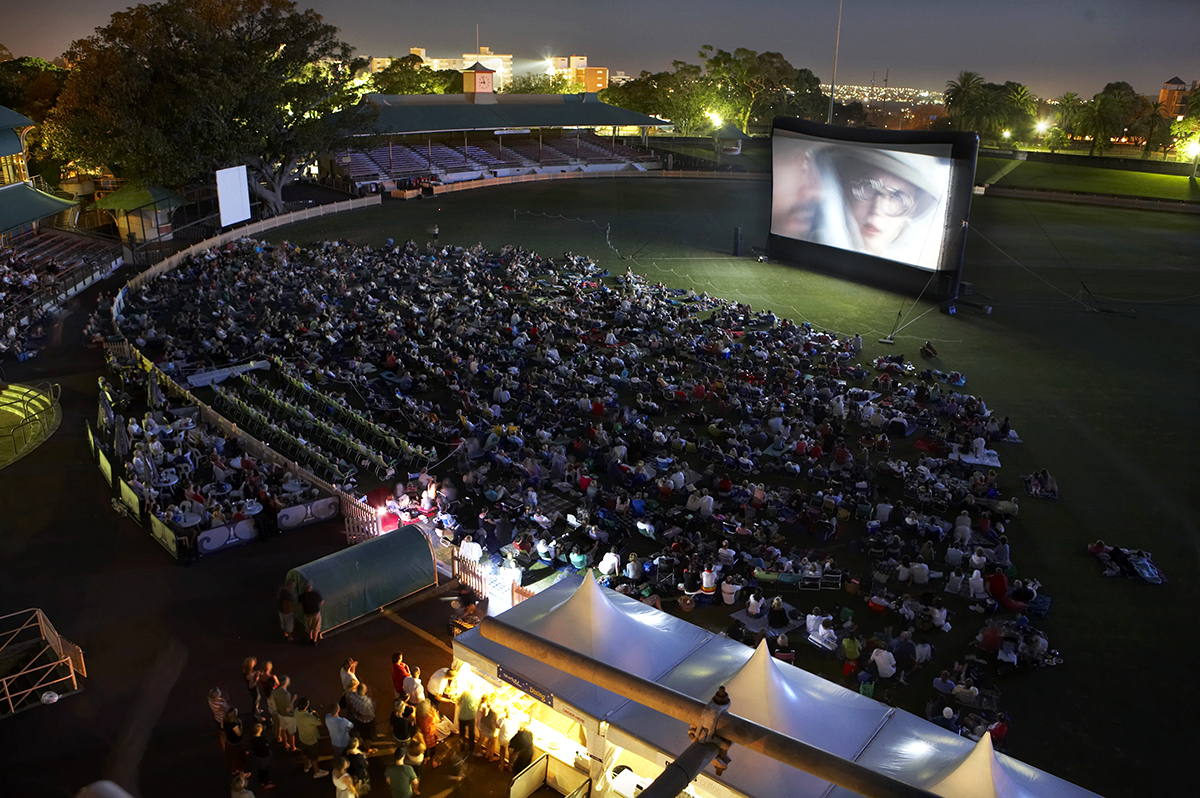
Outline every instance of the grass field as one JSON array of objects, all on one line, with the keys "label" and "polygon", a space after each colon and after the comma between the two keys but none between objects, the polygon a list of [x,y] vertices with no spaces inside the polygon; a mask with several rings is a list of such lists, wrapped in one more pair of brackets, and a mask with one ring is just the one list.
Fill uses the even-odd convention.
[{"label": "grass field", "polygon": [[979,185],[991,184],[1001,187],[1072,191],[1190,201],[1200,201],[1200,184],[1181,175],[1167,175],[1093,167],[1083,163],[1066,165],[982,157],[978,159],[975,182]]},{"label": "grass field", "polygon": [[[1055,605],[1042,625],[1067,662],[1058,668],[1009,675],[1003,683],[1005,708],[1012,714],[1011,753],[1030,763],[1110,797],[1173,792],[1192,780],[1190,761],[1195,709],[1188,678],[1197,624],[1188,610],[1200,601],[1200,548],[1195,520],[1200,509],[1198,385],[1200,314],[1200,219],[1180,215],[981,198],[973,209],[965,276],[991,313],[964,306],[955,318],[938,313],[935,305],[786,265],[729,257],[734,226],[742,226],[751,244],[765,241],[769,198],[768,183],[605,179],[482,190],[383,207],[288,228],[273,237],[301,242],[337,238],[378,244],[389,238],[426,240],[436,222],[443,242],[493,247],[513,242],[551,256],[567,250],[594,255],[613,271],[630,267],[650,278],[745,301],[827,329],[863,334],[867,355],[902,353],[914,357],[921,340],[937,341],[942,370],[959,369],[994,411],[1010,417],[1026,444],[1003,448],[1003,486],[1019,494],[1018,475],[1046,466],[1057,477],[1065,497],[1057,505],[1026,499],[1012,535],[1013,556],[1022,575],[1039,577]],[[1099,537],[1111,543],[1149,549],[1173,581],[1164,587],[1104,578],[1083,545]],[[899,311],[907,322],[891,348],[873,342],[891,329]],[[917,710],[929,693],[919,689],[902,699],[901,706]]]}]

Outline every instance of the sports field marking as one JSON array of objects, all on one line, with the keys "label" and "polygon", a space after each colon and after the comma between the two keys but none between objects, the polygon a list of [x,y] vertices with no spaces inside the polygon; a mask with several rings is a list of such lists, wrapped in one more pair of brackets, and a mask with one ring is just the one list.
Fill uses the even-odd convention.
[{"label": "sports field marking", "polygon": [[429,643],[438,647],[453,655],[452,647],[447,644],[443,641],[407,621],[394,613],[393,611],[385,609],[381,614],[397,625],[402,627]]}]

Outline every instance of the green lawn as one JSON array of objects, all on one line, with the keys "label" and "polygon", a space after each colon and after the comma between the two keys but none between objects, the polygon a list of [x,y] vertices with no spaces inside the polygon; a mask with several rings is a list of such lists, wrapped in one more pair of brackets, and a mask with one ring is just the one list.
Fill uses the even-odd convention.
[{"label": "green lawn", "polygon": [[[863,333],[867,355],[903,353],[914,357],[921,340],[937,341],[940,368],[960,370],[994,411],[1009,416],[1026,443],[1001,448],[1003,489],[1019,495],[1018,475],[1046,466],[1057,476],[1065,498],[1057,505],[1023,498],[1021,515],[1010,536],[1020,574],[1039,577],[1055,605],[1043,625],[1067,662],[1058,668],[1013,674],[1002,680],[1003,703],[1012,715],[1011,754],[1109,797],[1173,793],[1192,780],[1190,757],[1195,701],[1163,699],[1163,690],[1186,688],[1194,622],[1188,610],[1200,601],[1200,560],[1195,520],[1200,512],[1199,348],[1194,339],[1200,328],[1200,219],[1182,215],[978,198],[973,210],[965,276],[991,313],[964,306],[954,318],[905,297],[779,264],[729,257],[733,227],[742,225],[751,244],[765,241],[769,194],[768,183],[601,179],[490,189],[382,207],[287,228],[273,236],[303,242],[334,238],[381,244],[386,238],[426,240],[436,222],[443,242],[497,246],[515,242],[553,257],[566,250],[594,255],[615,272],[630,266],[650,278],[746,301],[825,328]],[[1161,587],[1104,578],[1083,545],[1096,538],[1151,550],[1173,581]],[[961,611],[938,659],[959,657],[978,617]],[[901,707],[919,712],[934,673],[922,673],[898,697]],[[911,320],[890,348],[874,342],[891,327],[899,309]],[[1022,162],[1011,176],[1053,174],[1056,168]],[[1077,299],[1089,289],[1108,313],[1095,312]],[[1095,179],[1129,180],[1129,174],[1089,168]],[[812,657],[801,664],[823,673],[832,668]]]},{"label": "green lawn", "polygon": [[977,162],[976,185],[993,184],[1001,187],[1046,189],[1146,197],[1176,200],[1200,201],[1200,187],[1186,176],[1154,174],[1094,167],[1081,164],[1065,165],[982,157]]}]

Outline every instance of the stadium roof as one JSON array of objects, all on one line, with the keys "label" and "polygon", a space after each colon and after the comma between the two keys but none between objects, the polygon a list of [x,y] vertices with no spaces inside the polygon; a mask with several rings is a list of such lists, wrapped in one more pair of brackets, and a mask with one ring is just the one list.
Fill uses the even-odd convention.
[{"label": "stadium roof", "polygon": [[19,135],[16,131],[18,129],[34,125],[34,121],[4,106],[0,106],[0,157],[19,154],[23,153],[23,146]]},{"label": "stadium roof", "polygon": [[506,129],[619,126],[664,126],[669,122],[601,102],[596,93],[573,94],[519,94],[367,95],[366,100],[378,108],[379,113],[374,126],[375,134],[405,134]]},{"label": "stadium roof", "polygon": [[67,208],[72,207],[75,203],[58,198],[40,191],[25,182],[18,182],[0,187],[0,232],[4,232],[57,213]]}]

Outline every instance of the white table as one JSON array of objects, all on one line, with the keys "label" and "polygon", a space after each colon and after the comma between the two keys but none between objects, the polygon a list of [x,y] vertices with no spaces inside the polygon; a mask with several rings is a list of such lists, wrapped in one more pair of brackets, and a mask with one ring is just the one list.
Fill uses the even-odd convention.
[{"label": "white table", "polygon": [[203,518],[200,514],[194,513],[183,513],[181,519],[177,523],[181,528],[186,529],[196,526],[202,522]]}]

